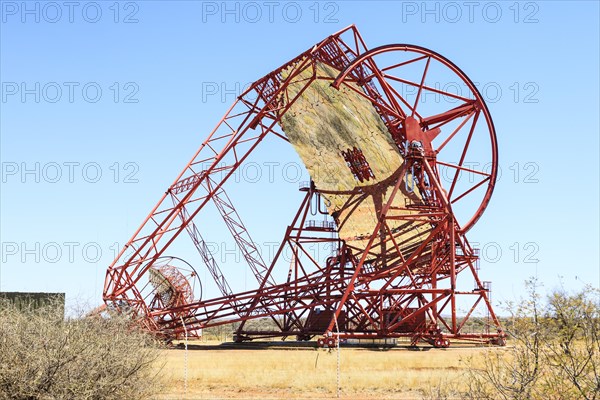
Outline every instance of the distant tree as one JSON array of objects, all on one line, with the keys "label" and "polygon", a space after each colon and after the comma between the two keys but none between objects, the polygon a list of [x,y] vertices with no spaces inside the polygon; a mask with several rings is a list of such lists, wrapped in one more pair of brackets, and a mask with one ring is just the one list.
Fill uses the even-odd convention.
[{"label": "distant tree", "polygon": [[574,295],[563,290],[555,291],[549,295],[546,303],[542,304],[538,291],[539,286],[537,280],[531,278],[526,284],[528,296],[516,303],[508,303],[507,310],[511,313],[505,328],[509,335],[508,346],[504,349],[491,349],[485,353],[483,367],[477,368],[473,362],[468,374],[469,391],[462,397],[472,399],[545,399],[584,399],[588,400],[600,399],[600,290],[589,286]]}]

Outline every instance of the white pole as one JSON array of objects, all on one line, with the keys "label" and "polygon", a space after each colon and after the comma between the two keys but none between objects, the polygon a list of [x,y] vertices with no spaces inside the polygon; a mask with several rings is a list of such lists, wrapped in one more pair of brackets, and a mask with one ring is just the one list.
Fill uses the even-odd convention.
[{"label": "white pole", "polygon": [[187,330],[183,317],[180,317],[181,319],[185,334],[185,342],[184,363],[184,393],[187,397],[188,377],[188,334]]},{"label": "white pole", "polygon": [[337,318],[334,313],[335,322],[337,334],[337,341],[336,339],[337,347],[337,398],[341,397],[340,373],[340,345],[339,330]]}]

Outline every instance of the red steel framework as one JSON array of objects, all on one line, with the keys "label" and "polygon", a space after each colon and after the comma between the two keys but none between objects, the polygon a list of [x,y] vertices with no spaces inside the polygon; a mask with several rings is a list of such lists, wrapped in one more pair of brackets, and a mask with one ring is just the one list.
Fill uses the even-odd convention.
[{"label": "red steel framework", "polygon": [[[460,69],[439,54],[418,46],[399,44],[368,49],[356,27],[352,25],[332,35],[254,83],[240,95],[118,255],[107,271],[103,296],[108,308],[137,315],[147,328],[169,338],[177,338],[204,328],[237,322],[236,341],[264,338],[294,336],[300,341],[316,337],[320,346],[334,346],[337,340],[347,338],[411,338],[413,345],[423,340],[437,347],[447,347],[451,338],[503,345],[505,336],[490,303],[487,283],[478,278],[477,250],[471,247],[465,235],[481,216],[489,201],[496,181],[497,151],[495,131],[488,109],[474,84]],[[332,193],[319,189],[312,181],[301,188],[305,195],[272,260],[266,263],[222,186],[269,134],[290,142],[277,128],[282,117],[316,79],[328,79],[334,88],[347,87],[369,101],[382,119],[404,159],[400,170],[394,173],[395,185],[380,209],[372,235],[363,238],[366,245],[359,247],[337,236],[339,221],[310,221],[311,204]],[[155,264],[184,230],[188,233],[221,294],[220,298],[184,301],[190,294],[171,294],[173,301],[165,303],[139,289]],[[216,207],[258,282],[257,289],[234,294],[200,232],[208,230],[196,216],[211,201]],[[468,87],[472,96],[463,96],[425,84],[428,70],[433,63],[443,67]],[[457,105],[433,115],[421,115],[418,109],[419,97],[426,91],[453,98]],[[474,135],[483,135],[488,145],[490,163],[485,170],[476,169],[464,161]],[[393,225],[405,221],[421,228],[421,240],[408,246]],[[409,186],[408,174],[424,200],[418,204],[394,202],[403,185]],[[459,131],[466,137],[458,162],[440,159],[443,147],[459,140]],[[465,328],[478,307],[483,307],[489,318],[487,327],[480,332],[466,332]],[[313,257],[306,247],[315,243],[330,243],[336,252],[323,264]],[[285,282],[276,282],[273,272],[286,249],[293,254]],[[400,75],[401,69],[420,61],[425,63],[421,81],[408,80]],[[456,282],[457,274],[471,274],[475,283],[473,290],[458,290]],[[273,321],[273,329],[257,330],[248,326],[247,321],[266,317]],[[414,87],[417,99],[411,103],[396,87],[397,82]],[[340,72],[336,78],[319,76],[316,64],[326,65]],[[471,308],[459,315],[456,305],[459,298],[468,299]],[[346,193],[349,205],[365,194],[358,188]],[[479,178],[467,187],[459,179],[464,172]],[[450,171],[451,181],[446,185],[439,173],[442,168]],[[463,201],[468,211],[459,218],[454,210]],[[452,131],[441,133],[451,121],[462,121]],[[289,85],[302,80],[304,87],[291,91]],[[475,192],[483,193],[475,203],[468,198]],[[404,55],[403,62],[392,61],[397,54]],[[180,276],[169,269],[170,280]]]}]

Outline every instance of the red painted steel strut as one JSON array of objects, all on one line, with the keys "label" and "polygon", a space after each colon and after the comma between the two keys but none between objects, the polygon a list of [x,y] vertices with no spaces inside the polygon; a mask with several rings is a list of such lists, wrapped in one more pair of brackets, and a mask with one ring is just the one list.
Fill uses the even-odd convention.
[{"label": "red painted steel strut", "polygon": [[[244,257],[251,269],[259,285],[266,279],[266,283],[273,286],[275,283],[271,277],[266,274],[268,269],[257,247],[252,240],[247,230],[229,198],[221,186],[215,193],[212,198],[219,212],[223,218],[234,239],[238,245]],[[210,178],[205,181],[208,191],[217,184]]]},{"label": "red painted steel strut", "polygon": [[186,208],[182,206],[180,213],[180,217],[187,230],[202,259],[216,284],[223,296],[229,296],[233,297],[234,294],[230,286],[209,249],[199,230],[195,224],[190,218]]},{"label": "red painted steel strut", "polygon": [[[504,334],[492,309],[486,289],[478,277],[475,265],[477,257],[464,235],[478,220],[489,203],[497,174],[497,147],[494,127],[488,109],[474,85],[464,73],[444,57],[427,49],[410,45],[390,45],[368,50],[357,29],[352,25],[332,35],[254,83],[237,99],[109,267],[102,296],[109,308],[137,315],[147,328],[168,337],[179,337],[186,328],[192,331],[239,321],[236,340],[294,335],[301,340],[325,336],[319,343],[331,343],[336,322],[341,330],[334,338],[410,338],[414,344],[422,339],[436,346],[447,346],[450,338],[502,344]],[[315,223],[308,220],[311,201],[321,201],[321,195],[336,194],[321,190],[313,184],[305,188],[306,194],[271,263],[264,261],[234,207],[223,186],[268,134],[288,140],[277,128],[285,114],[316,80],[327,80],[337,89],[343,87],[360,95],[372,105],[396,143],[404,162],[393,178],[391,193],[382,206],[373,233],[363,239],[366,246],[331,235],[339,228],[334,222]],[[223,297],[180,304],[149,303],[146,291],[149,270],[184,230],[189,234]],[[200,212],[210,201],[214,203],[258,282],[258,289],[234,294],[200,234],[206,230]],[[465,83],[471,95],[463,96],[427,84],[429,76],[443,67]],[[468,333],[462,331],[481,303],[488,310],[495,332]],[[490,167],[483,171],[467,163],[469,150],[475,140],[484,140],[490,151]],[[453,99],[450,109],[429,113],[420,108],[427,93]],[[332,245],[336,250],[324,265],[312,256],[307,247],[315,243]],[[273,273],[286,248],[293,254],[285,282],[277,283]],[[476,286],[472,291],[458,291],[457,275],[470,270]],[[395,200],[401,191],[419,191],[421,203],[400,205]],[[246,321],[265,317],[272,318],[273,328],[260,330],[246,328]],[[474,299],[468,312],[461,317],[456,310],[458,296]],[[366,193],[360,187],[346,193],[349,205],[365,199]],[[424,63],[422,76],[412,80],[403,75],[404,68],[417,66]],[[350,156],[353,167],[366,179],[368,164]],[[341,72],[334,78],[318,75],[320,64]],[[443,158],[447,149],[457,147],[460,151],[456,160]],[[416,90],[416,96],[409,98],[398,88],[400,84]],[[479,178],[466,186],[460,179],[462,172]],[[446,190],[441,173],[443,168],[450,170],[450,181]],[[414,230],[406,232],[397,226],[402,220]],[[168,287],[172,292],[186,286],[177,284]],[[471,201],[479,192],[481,200]],[[465,210],[459,218],[455,212]]]}]

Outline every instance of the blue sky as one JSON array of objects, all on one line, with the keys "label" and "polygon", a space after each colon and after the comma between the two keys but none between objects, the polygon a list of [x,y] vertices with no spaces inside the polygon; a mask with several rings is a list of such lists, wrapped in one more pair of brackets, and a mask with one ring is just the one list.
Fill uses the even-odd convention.
[{"label": "blue sky", "polygon": [[[498,134],[501,174],[493,198],[481,221],[467,234],[470,241],[482,247],[482,278],[493,281],[494,301],[514,299],[522,293],[524,279],[536,274],[548,290],[563,284],[567,289],[580,289],[585,282],[600,287],[599,236],[599,10],[597,2],[328,2],[202,2],[198,1],[72,2],[1,1],[2,18],[0,43],[2,200],[1,213],[2,262],[0,288],[4,291],[65,291],[69,300],[99,304],[106,269],[118,248],[124,244],[233,101],[237,91],[332,33],[352,23],[357,26],[369,47],[392,43],[409,43],[427,47],[448,57],[483,88]],[[298,181],[308,176],[296,177],[297,155],[277,142],[267,142],[252,158],[262,175],[255,184],[253,170],[245,169],[230,194],[256,242],[264,246],[279,239],[296,206]],[[247,271],[228,250],[235,244],[215,227],[214,237],[209,236],[226,270]],[[235,274],[233,286],[242,289],[253,285],[246,272]],[[269,208],[262,201],[272,192],[285,193]],[[256,198],[248,194],[260,190]]]}]

